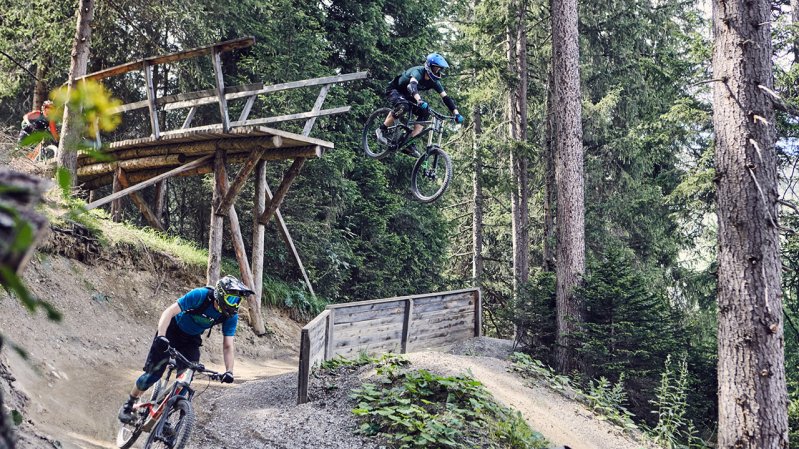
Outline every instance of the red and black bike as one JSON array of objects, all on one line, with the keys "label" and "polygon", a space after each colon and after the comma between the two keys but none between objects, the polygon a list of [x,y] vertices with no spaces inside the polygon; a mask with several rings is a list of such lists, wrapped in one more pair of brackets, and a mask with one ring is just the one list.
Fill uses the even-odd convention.
[{"label": "red and black bike", "polygon": [[[143,432],[150,432],[143,449],[163,448],[168,449],[181,449],[187,444],[194,426],[195,417],[191,401],[196,393],[190,386],[195,374],[204,374],[212,380],[221,380],[224,374],[206,369],[202,364],[189,361],[179,352],[171,347],[167,350],[170,355],[167,374],[153,386],[153,391],[148,401],[142,397],[134,406],[134,419],[131,423],[121,424],[117,435],[116,444],[121,449],[129,449]],[[176,371],[178,361],[181,366],[182,371]],[[173,373],[177,376],[172,379]]]}]

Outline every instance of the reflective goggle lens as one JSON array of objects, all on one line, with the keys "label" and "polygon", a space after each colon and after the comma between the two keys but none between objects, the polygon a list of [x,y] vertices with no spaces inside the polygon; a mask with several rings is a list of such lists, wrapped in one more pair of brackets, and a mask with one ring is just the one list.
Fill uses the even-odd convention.
[{"label": "reflective goggle lens", "polygon": [[238,307],[240,303],[242,298],[240,296],[229,294],[224,295],[224,300],[227,305],[234,307]]}]

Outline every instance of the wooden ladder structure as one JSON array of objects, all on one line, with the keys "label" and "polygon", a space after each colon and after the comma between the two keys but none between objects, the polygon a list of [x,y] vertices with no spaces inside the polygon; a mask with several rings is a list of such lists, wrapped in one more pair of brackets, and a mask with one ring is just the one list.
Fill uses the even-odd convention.
[{"label": "wooden ladder structure", "polygon": [[[80,79],[99,80],[137,70],[143,72],[147,99],[120,105],[115,112],[120,113],[147,108],[151,132],[150,136],[109,143],[103,150],[113,158],[113,162],[97,162],[87,155],[78,155],[77,183],[90,191],[112,184],[112,194],[89,203],[87,210],[111,203],[112,216],[119,217],[122,197],[129,196],[151,226],[163,231],[159,216],[163,201],[157,201],[155,213],[138,191],[150,186],[156,186],[156,200],[165,190],[165,181],[171,177],[199,175],[214,172],[214,179],[209,236],[207,282],[212,286],[220,276],[224,219],[228,219],[234,250],[243,281],[257,293],[249,298],[250,322],[256,334],[266,333],[260,309],[262,291],[264,236],[265,225],[275,215],[282,237],[299,267],[309,291],[314,294],[310,281],[279,209],[291,185],[298,175],[307,159],[322,157],[326,151],[334,148],[333,143],[309,136],[318,117],[349,112],[350,106],[322,109],[328,92],[334,84],[367,78],[366,71],[266,86],[260,83],[237,86],[225,86],[220,55],[225,52],[248,47],[254,44],[254,37],[238,39],[127,63],[89,74]],[[211,89],[158,97],[153,82],[153,66],[209,55],[213,62],[215,86]],[[275,92],[308,87],[321,87],[311,111],[263,118],[251,118],[250,113],[259,96]],[[237,196],[254,172],[255,197],[252,263],[248,259],[235,206]],[[273,194],[266,180],[266,161],[293,160]],[[198,107],[217,104],[222,123],[198,126],[191,126]],[[159,111],[189,109],[181,127],[173,130],[162,129],[158,116]],[[264,125],[305,119],[302,135],[270,128]],[[237,120],[230,119],[229,101],[246,101]],[[228,162],[242,165],[232,182],[227,173]]]}]

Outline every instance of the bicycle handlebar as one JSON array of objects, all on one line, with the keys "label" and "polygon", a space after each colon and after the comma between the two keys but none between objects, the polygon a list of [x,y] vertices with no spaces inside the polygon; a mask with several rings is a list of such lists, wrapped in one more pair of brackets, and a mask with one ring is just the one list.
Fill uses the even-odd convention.
[{"label": "bicycle handlebar", "polygon": [[207,375],[211,380],[215,380],[219,381],[223,377],[224,373],[220,373],[212,370],[206,369],[203,364],[190,361],[178,351],[174,347],[170,346],[167,351],[170,355],[186,366],[194,371]]},{"label": "bicycle handlebar", "polygon": [[[442,114],[436,111],[431,107],[430,107],[428,103],[428,111],[432,113],[433,115],[442,120],[450,120],[450,119],[454,120],[456,116],[450,116]],[[403,98],[402,101],[403,102],[409,105],[413,106],[417,106],[418,105],[408,100]]]}]

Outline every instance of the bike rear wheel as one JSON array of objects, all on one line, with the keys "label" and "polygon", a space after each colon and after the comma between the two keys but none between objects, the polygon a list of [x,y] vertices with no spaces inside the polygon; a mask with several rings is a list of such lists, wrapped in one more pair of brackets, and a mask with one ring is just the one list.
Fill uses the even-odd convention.
[{"label": "bike rear wheel", "polygon": [[388,142],[388,145],[381,144],[377,138],[376,131],[384,122],[391,109],[387,108],[382,108],[373,112],[366,121],[362,134],[361,146],[364,152],[367,156],[377,159],[382,159],[390,153],[397,136],[394,134],[400,131],[396,126],[390,127],[384,135]]},{"label": "bike rear wheel", "polygon": [[441,197],[448,187],[453,175],[453,171],[452,162],[450,156],[440,148],[434,148],[425,152],[416,162],[413,169],[411,177],[411,188],[412,192],[417,199],[424,203],[430,203]]},{"label": "bike rear wheel", "polygon": [[[134,422],[129,424],[120,423],[116,439],[116,444],[119,449],[126,449],[131,448],[142,432],[142,425],[143,427],[145,417],[141,415],[142,411],[136,411],[136,418]],[[140,398],[139,403],[143,402],[144,398]]]},{"label": "bike rear wheel", "polygon": [[187,444],[194,426],[195,418],[191,402],[185,399],[178,399],[172,406],[161,418],[158,423],[150,434],[146,443],[143,449],[182,449]]}]

